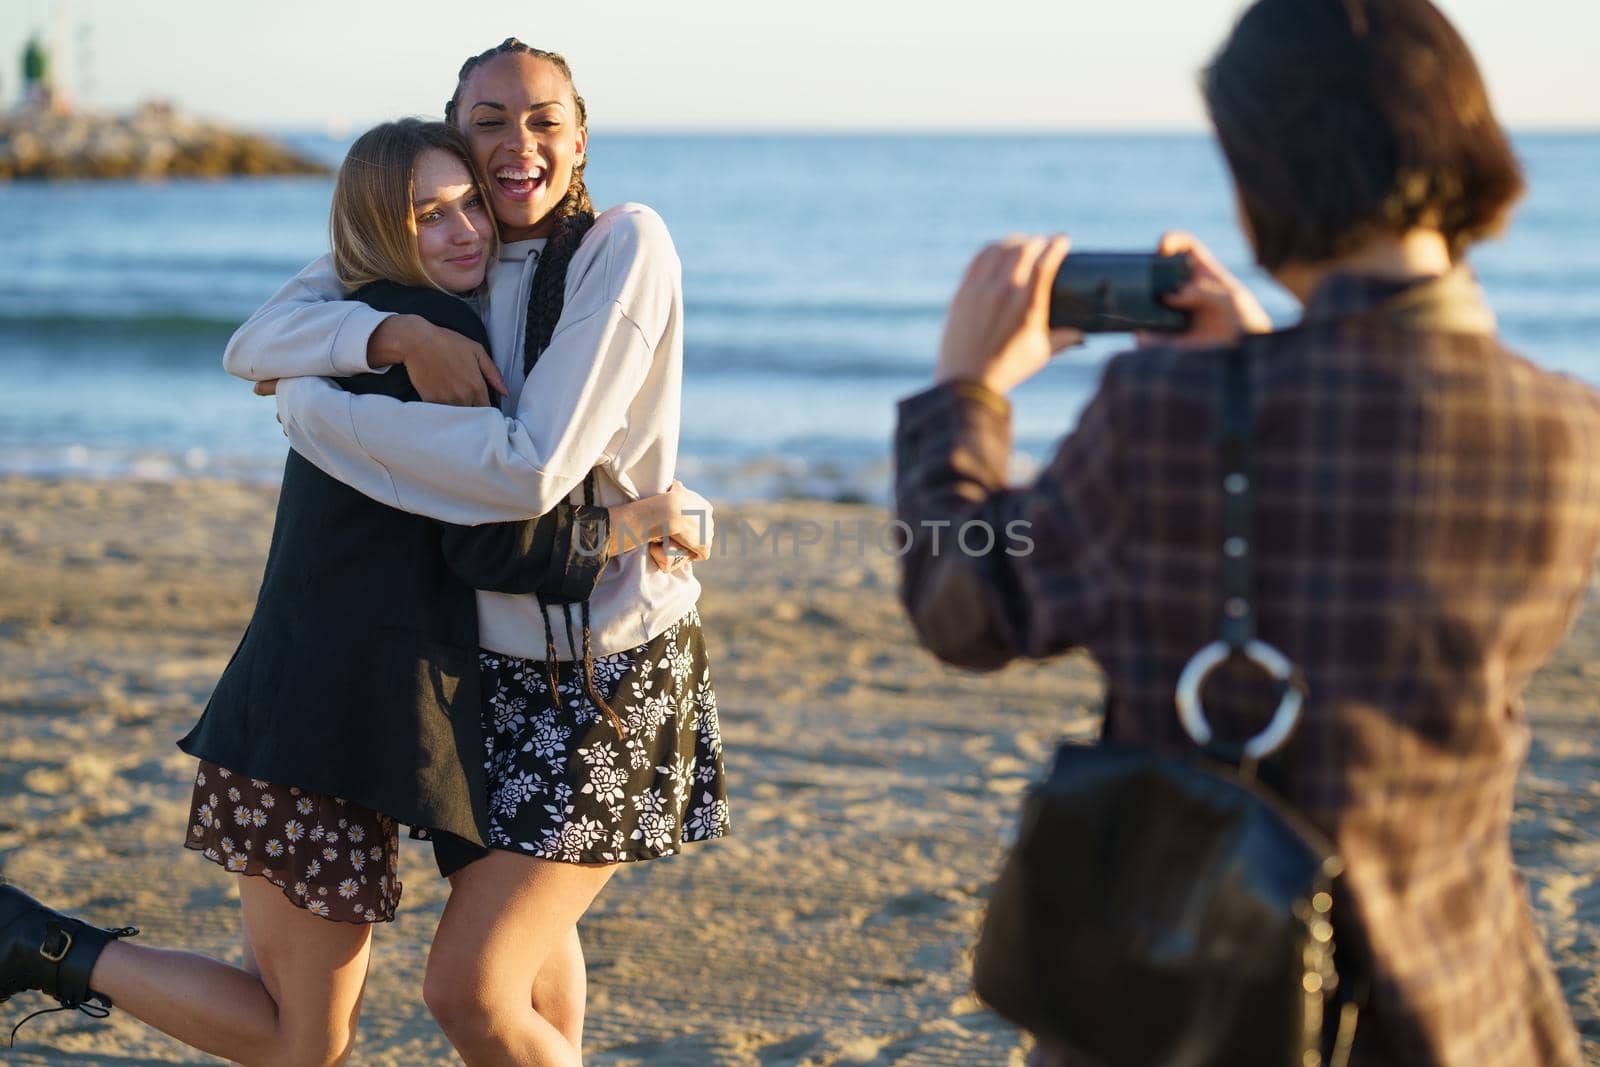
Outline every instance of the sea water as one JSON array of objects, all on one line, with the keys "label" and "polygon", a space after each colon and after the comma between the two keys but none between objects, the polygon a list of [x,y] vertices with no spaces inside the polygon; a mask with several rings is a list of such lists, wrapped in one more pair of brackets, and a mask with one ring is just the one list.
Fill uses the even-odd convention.
[{"label": "sea water", "polygon": [[[969,258],[987,241],[1012,232],[1068,232],[1078,248],[1148,250],[1169,227],[1194,231],[1255,288],[1277,321],[1293,321],[1295,304],[1252,266],[1237,226],[1223,164],[1210,138],[1201,134],[1004,136],[608,134],[597,128],[590,142],[588,181],[597,206],[632,200],[652,205],[667,221],[684,266],[686,341],[680,476],[717,498],[801,496],[886,500],[895,402],[929,383],[947,302]],[[232,329],[305,264],[325,251],[330,178],[0,184],[0,473],[114,477],[225,476],[275,482],[286,448],[271,405],[222,371],[220,354]],[[1540,363],[1600,383],[1600,197],[1600,134],[1529,133],[1514,138],[1531,186],[1507,236],[1472,257],[1509,343]],[[1062,356],[1016,394],[1019,473],[1046,458],[1095,388],[1101,364],[1130,338],[1104,337]],[[298,144],[336,163],[344,144],[306,136]]]}]

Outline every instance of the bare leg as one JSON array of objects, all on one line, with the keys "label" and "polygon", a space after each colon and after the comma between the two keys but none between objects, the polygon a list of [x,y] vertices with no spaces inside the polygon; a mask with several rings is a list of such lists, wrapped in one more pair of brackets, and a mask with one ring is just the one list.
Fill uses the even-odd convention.
[{"label": "bare leg", "polygon": [[256,960],[253,948],[247,936],[241,938],[242,959],[241,968],[247,973],[260,979],[262,970]]},{"label": "bare leg", "polygon": [[344,1063],[352,1048],[370,954],[371,927],[323,920],[287,902],[279,888],[258,877],[240,877],[239,885],[247,948],[246,963],[259,969],[259,975],[194,953],[152,948],[116,941],[106,946],[93,969],[90,988],[111,998],[117,1007],[192,1047],[241,1063],[315,1067]]},{"label": "bare leg", "polygon": [[586,969],[578,930],[574,924],[548,955],[535,980],[532,999],[533,1009],[559,1031],[581,1055],[582,1036],[586,999]]},{"label": "bare leg", "polygon": [[[581,1038],[581,1016],[560,1005],[581,1004],[583,993],[574,989],[574,974],[582,980],[581,948],[573,957],[569,940],[577,921],[614,871],[614,866],[582,866],[549,861],[497,850],[451,876],[452,892],[434,938],[423,990],[426,1004],[468,1067],[483,1065],[530,1067],[578,1067],[581,1061],[574,1037]],[[536,998],[565,1017],[559,1027],[533,1006]],[[538,979],[553,955],[557,956],[556,968],[537,993]]]}]

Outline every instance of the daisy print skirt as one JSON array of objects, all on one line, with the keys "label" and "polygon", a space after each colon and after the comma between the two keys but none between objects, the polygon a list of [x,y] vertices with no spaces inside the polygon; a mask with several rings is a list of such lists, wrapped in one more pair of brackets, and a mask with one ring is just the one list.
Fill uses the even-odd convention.
[{"label": "daisy print skirt", "polygon": [[289,902],[324,919],[356,923],[392,922],[403,889],[397,876],[398,828],[393,818],[339,798],[241,776],[204,759],[197,770],[185,846],[236,874],[261,877],[282,889]]},{"label": "daisy print skirt", "polygon": [[[557,694],[551,695],[546,662],[480,650],[489,810],[489,846],[562,862],[604,864],[652,859],[678,852],[683,844],[722,837],[729,825],[717,709],[698,612],[693,609],[664,633],[634,649],[594,659],[595,685],[627,727],[625,738],[587,695],[581,662],[558,662]],[[439,834],[434,846],[441,871],[448,875],[486,852]]]}]

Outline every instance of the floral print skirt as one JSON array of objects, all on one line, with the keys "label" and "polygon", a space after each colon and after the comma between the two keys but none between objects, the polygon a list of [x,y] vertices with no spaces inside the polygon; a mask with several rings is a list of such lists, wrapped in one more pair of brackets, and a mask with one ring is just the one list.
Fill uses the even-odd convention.
[{"label": "floral print skirt", "polygon": [[[588,696],[581,662],[558,662],[556,695],[551,696],[547,662],[480,650],[480,669],[486,702],[483,725],[489,798],[489,845],[555,861],[602,864],[650,859],[677,853],[683,844],[724,836],[729,825],[717,708],[698,612],[692,609],[672,627],[641,647],[594,659],[595,686],[627,728],[625,738]],[[440,868],[447,875],[484,853],[440,834],[434,845]]]},{"label": "floral print skirt", "polygon": [[322,918],[353,923],[392,922],[403,888],[397,876],[398,828],[393,818],[339,798],[241,776],[203,759],[196,775],[185,845],[234,873],[262,877],[282,889],[289,902]]}]

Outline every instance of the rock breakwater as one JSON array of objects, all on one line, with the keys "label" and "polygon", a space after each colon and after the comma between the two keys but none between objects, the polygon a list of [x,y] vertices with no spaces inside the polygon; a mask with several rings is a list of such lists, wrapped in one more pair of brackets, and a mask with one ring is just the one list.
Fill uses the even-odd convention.
[{"label": "rock breakwater", "polygon": [[330,168],[267,137],[196,120],[164,104],[152,102],[127,115],[60,113],[37,109],[21,109],[0,115],[0,179],[105,179],[307,174],[327,174]]}]

